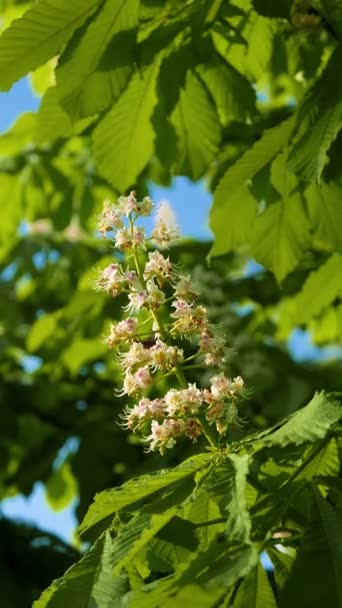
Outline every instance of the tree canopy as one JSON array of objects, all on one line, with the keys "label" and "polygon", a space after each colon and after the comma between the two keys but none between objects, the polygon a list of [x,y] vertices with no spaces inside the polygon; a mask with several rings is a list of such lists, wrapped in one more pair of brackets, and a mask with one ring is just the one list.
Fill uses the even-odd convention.
[{"label": "tree canopy", "polygon": [[[0,91],[8,91],[15,81],[27,75],[41,100],[37,113],[23,113],[8,131],[0,135],[1,409],[0,497],[30,494],[36,481],[44,482],[49,503],[58,511],[78,496],[77,514],[85,539],[95,543],[79,562],[79,552],[32,527],[3,520],[2,579],[6,607],[29,606],[50,583],[74,563],[68,574],[48,588],[37,602],[37,608],[67,606],[179,606],[191,601],[201,606],[342,606],[342,592],[338,572],[342,559],[336,539],[341,532],[340,439],[341,411],[337,394],[342,388],[342,360],[297,362],[286,342],[296,329],[307,331],[318,346],[342,343],[342,169],[342,87],[341,72],[342,4],[337,0],[59,0],[13,1],[1,2]],[[95,234],[95,219],[104,201],[135,189],[143,197],[153,183],[168,186],[177,175],[205,181],[213,199],[210,215],[212,244],[184,239],[172,247],[171,257],[192,273],[212,319],[221,323],[232,349],[230,370],[245,379],[252,392],[242,408],[248,426],[232,437],[236,447],[216,462],[201,444],[194,447],[183,442],[164,455],[143,455],[141,444],[116,424],[126,399],[113,395],[113,385],[120,383],[117,365],[101,340],[110,320],[121,318],[122,301],[93,291],[94,267],[105,267],[113,258],[112,247]],[[266,549],[274,567],[267,575],[257,557]],[[77,447],[62,460],[57,455],[71,437]],[[133,479],[139,479],[145,493],[137,495]],[[183,202],[196,215],[196,200]],[[290,547],[287,553],[279,551],[279,544]],[[195,369],[191,381],[201,380]]]}]

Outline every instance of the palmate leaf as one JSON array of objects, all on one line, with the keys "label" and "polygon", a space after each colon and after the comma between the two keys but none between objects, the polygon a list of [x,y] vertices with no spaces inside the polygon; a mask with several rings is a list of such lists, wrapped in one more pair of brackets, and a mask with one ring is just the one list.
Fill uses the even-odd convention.
[{"label": "palmate leaf", "polygon": [[280,281],[298,265],[311,239],[308,220],[305,213],[300,193],[295,191],[296,187],[296,180],[292,178],[286,167],[286,153],[279,155],[272,164],[271,177],[272,183],[281,195],[281,200],[267,207],[264,212],[256,217],[254,233],[252,244],[252,252],[256,260],[272,271]]},{"label": "palmate leaf", "polygon": [[251,571],[243,581],[239,588],[233,604],[234,608],[277,608],[275,598],[269,581],[266,573],[260,562],[259,562],[257,566]]},{"label": "palmate leaf", "polygon": [[112,608],[127,590],[126,576],[122,575],[114,577],[112,572],[113,550],[113,542],[110,535],[108,531],[99,538],[95,544],[83,558],[69,569],[62,578],[55,580],[49,588],[45,590],[41,596],[34,604],[34,608],[64,608],[68,606],[75,608],[82,608],[93,605],[103,608]]},{"label": "palmate leaf", "polygon": [[15,20],[4,32],[0,38],[0,90],[8,90],[13,83],[28,72],[33,70],[46,62],[60,51],[76,30],[81,27],[86,20],[104,0],[74,0],[68,3],[64,0],[39,0],[20,18]]},{"label": "palmate leaf", "polygon": [[94,501],[81,525],[80,529],[81,533],[84,532],[98,523],[113,517],[117,511],[142,499],[185,478],[193,475],[199,470],[206,467],[210,461],[210,454],[202,454],[188,459],[177,467],[173,469],[159,471],[153,474],[143,476],[131,480],[122,486],[118,488],[107,490],[96,495]]},{"label": "palmate leaf", "polygon": [[94,153],[100,173],[104,175],[119,191],[124,192],[128,187],[133,185],[137,178],[148,162],[153,152],[154,132],[151,122],[152,115],[157,101],[156,86],[161,57],[159,56],[152,65],[146,67],[142,74],[136,71],[129,83],[127,88],[113,107],[99,124],[93,135]]},{"label": "palmate leaf", "polygon": [[221,131],[216,110],[202,82],[193,71],[189,71],[186,76],[185,87],[181,91],[178,102],[171,116],[171,121],[175,127],[178,139],[178,159],[176,169],[178,173],[187,175],[194,180],[199,179],[208,168],[209,164],[213,161],[217,152],[221,137]]},{"label": "palmate leaf", "polygon": [[210,255],[215,256],[224,254],[245,242],[252,233],[253,225],[256,216],[257,208],[256,202],[250,193],[248,187],[248,182],[264,167],[271,161],[282,148],[286,147],[294,125],[292,117],[279,125],[265,132],[261,139],[236,162],[224,175],[215,192],[213,205],[210,215],[210,226],[216,238]]},{"label": "palmate leaf", "polygon": [[307,95],[298,111],[296,129],[294,142],[289,154],[289,166],[301,179],[319,182],[325,165],[328,161],[327,152],[342,127],[342,80],[336,76],[340,73],[342,58],[342,50],[339,44],[330,59],[321,77]]},{"label": "palmate leaf", "polygon": [[319,491],[315,489],[311,517],[311,523],[307,530],[290,575],[281,593],[279,607],[284,608],[290,606],[294,608],[320,608],[324,606],[342,606],[342,580],[341,576],[342,566],[342,514],[341,509],[335,509],[323,498]]},{"label": "palmate leaf", "polygon": [[108,107],[119,95],[127,83],[133,67],[133,47],[135,43],[139,4],[139,0],[108,0],[96,17],[88,27],[75,50],[71,53],[67,51],[60,61],[56,71],[57,95],[62,105],[68,112],[73,120],[102,111]]}]

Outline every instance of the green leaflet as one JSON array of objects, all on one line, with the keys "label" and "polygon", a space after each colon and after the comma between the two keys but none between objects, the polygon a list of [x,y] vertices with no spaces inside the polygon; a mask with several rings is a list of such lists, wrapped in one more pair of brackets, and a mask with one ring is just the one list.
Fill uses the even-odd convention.
[{"label": "green leaflet", "polygon": [[235,163],[224,175],[215,192],[213,205],[210,215],[210,226],[216,238],[210,255],[215,256],[223,254],[247,241],[251,234],[257,210],[256,202],[248,190],[248,182],[264,167],[270,162],[279,151],[286,146],[293,128],[293,118],[290,118],[279,125],[265,132],[262,138]]},{"label": "green leaflet", "polygon": [[66,54],[62,58],[56,71],[57,89],[57,95],[62,105],[74,120],[78,118],[88,116],[104,110],[117,98],[126,85],[132,71],[133,61],[133,48],[135,44],[139,2],[138,0],[108,0],[94,20],[88,27],[75,50]]},{"label": "green leaflet", "polygon": [[68,570],[62,578],[55,580],[34,604],[34,608],[60,608],[68,606],[75,608],[82,608],[93,605],[102,608],[113,608],[126,591],[126,577],[121,575],[114,578],[112,571],[113,551],[113,542],[110,535],[108,531],[98,539],[98,540],[85,556]]},{"label": "green leaflet", "polygon": [[46,483],[46,500],[51,508],[55,511],[60,511],[67,507],[78,495],[78,489],[76,480],[72,472],[69,462],[65,461],[58,469],[53,471],[51,476],[48,479]]},{"label": "green leaflet", "polygon": [[329,258],[319,269],[311,273],[305,283],[301,291],[296,297],[294,301],[293,323],[299,324],[308,322],[313,317],[319,315],[322,310],[335,300],[342,292],[342,255],[336,253]]},{"label": "green leaflet", "polygon": [[213,59],[198,67],[197,70],[205,83],[215,102],[220,120],[222,125],[226,125],[232,120],[244,122],[248,120],[254,115],[256,110],[255,105],[256,96],[254,91],[247,79],[216,55]]},{"label": "green leaflet", "polygon": [[255,230],[252,239],[252,252],[256,260],[272,271],[280,281],[298,265],[311,240],[309,229],[309,223],[305,213],[300,193],[296,189],[297,183],[289,173],[286,166],[286,153],[279,155],[272,164],[271,181],[282,197],[280,201],[268,206],[264,212],[255,218]]},{"label": "green leaflet", "polygon": [[93,136],[93,145],[95,158],[98,164],[99,171],[120,191],[124,191],[135,183],[139,175],[148,162],[153,152],[154,140],[154,132],[151,122],[154,109],[157,102],[156,86],[161,57],[159,56],[151,65],[144,69],[143,73],[135,72],[126,89],[117,102],[95,129]]},{"label": "green leaflet", "polygon": [[20,18],[15,20],[4,32],[0,38],[0,90],[8,90],[13,83],[28,72],[37,68],[59,52],[68,41],[76,30],[81,27],[86,20],[104,0],[74,0],[68,4],[65,0],[39,0]]},{"label": "green leaflet", "polygon": [[273,564],[274,568],[275,579],[278,587],[282,589],[288,577],[294,562],[293,551],[290,553],[286,553],[277,550],[273,547],[267,548],[267,552]]},{"label": "green leaflet", "polygon": [[250,525],[250,521],[245,498],[246,482],[246,477],[248,472],[249,458],[247,455],[240,456],[232,455],[221,462],[212,465],[199,487],[203,491],[211,497],[219,506],[222,514],[227,515],[227,520],[225,525],[227,534],[229,531],[229,538],[243,542],[249,542]]},{"label": "green leaflet", "polygon": [[318,476],[323,477],[334,476],[338,476],[340,466],[338,446],[335,438],[332,438],[329,442],[325,444],[319,452],[315,454],[314,458],[309,458],[307,463],[298,475],[296,479],[313,479]]},{"label": "green leaflet", "polygon": [[159,471],[156,473],[131,480],[122,486],[111,490],[107,490],[95,496],[95,499],[80,527],[80,531],[84,532],[99,522],[113,516],[117,511],[146,497],[186,477],[191,476],[197,471],[205,467],[210,461],[210,454],[202,454],[197,456],[192,457],[173,469]]},{"label": "green leaflet", "polygon": [[34,133],[34,140],[39,144],[70,137],[79,133],[86,129],[92,122],[94,118],[92,117],[80,119],[73,124],[70,117],[60,104],[57,97],[57,91],[56,86],[48,88],[43,97],[37,115],[36,123]]},{"label": "green leaflet", "polygon": [[185,605],[191,606],[195,606],[199,608],[216,608],[218,601],[225,596],[226,592],[225,588],[221,586],[208,590],[198,584],[190,583],[181,587],[177,587],[170,593],[165,592],[162,586],[158,586],[154,592],[150,593],[138,592],[129,596],[129,601],[128,606],[131,608],[158,608],[161,606],[168,608],[184,608]]},{"label": "green leaflet", "polygon": [[193,71],[189,71],[186,76],[185,87],[181,90],[178,102],[171,116],[171,121],[175,127],[178,140],[177,146],[178,150],[177,172],[188,175],[195,180],[201,177],[215,157],[221,138],[221,131],[217,114],[214,106],[202,82]]},{"label": "green leaflet", "polygon": [[267,575],[260,562],[256,565],[243,581],[234,600],[234,608],[277,608],[275,598],[269,581]]},{"label": "green leaflet", "polygon": [[36,118],[35,113],[28,112],[21,114],[14,124],[11,129],[0,135],[0,156],[10,156],[18,153],[27,145],[32,143],[34,128],[35,130]]},{"label": "green leaflet", "polygon": [[312,184],[307,188],[305,193],[311,222],[314,228],[314,235],[317,240],[319,246],[322,245],[333,251],[338,251],[342,253],[342,207],[341,203],[342,193],[342,189],[339,183],[335,183],[318,185]]},{"label": "green leaflet", "polygon": [[332,397],[322,392],[316,394],[307,406],[299,410],[283,422],[281,426],[260,440],[264,445],[273,446],[279,445],[284,446],[291,444],[299,445],[307,441],[313,442],[319,439],[323,439],[333,427],[342,417],[342,405]]},{"label": "green leaflet", "polygon": [[275,18],[289,18],[292,4],[293,4],[293,0],[279,0],[275,3],[274,0],[253,0],[253,5],[256,11],[260,14],[268,17]]},{"label": "green leaflet", "polygon": [[311,523],[308,527],[290,575],[281,593],[279,607],[284,608],[290,606],[294,608],[320,608],[324,606],[342,606],[342,581],[341,577],[342,563],[342,545],[340,541],[342,537],[342,517],[341,508],[335,508],[324,499],[318,490],[314,490],[311,512]]},{"label": "green leaflet", "polygon": [[304,180],[320,182],[324,167],[328,160],[327,152],[342,126],[342,81],[337,76],[340,72],[342,60],[342,50],[340,44],[332,55],[321,77],[307,95],[297,113],[297,118],[294,143],[289,154],[289,168]]}]

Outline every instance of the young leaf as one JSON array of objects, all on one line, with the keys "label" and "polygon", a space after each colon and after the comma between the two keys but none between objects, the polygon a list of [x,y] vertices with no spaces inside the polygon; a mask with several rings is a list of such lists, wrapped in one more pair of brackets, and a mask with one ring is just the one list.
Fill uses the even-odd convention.
[{"label": "young leaf", "polygon": [[290,118],[279,125],[265,132],[261,139],[236,162],[224,175],[215,192],[213,205],[210,215],[210,226],[216,238],[210,256],[216,256],[226,253],[246,240],[246,234],[251,232],[257,209],[255,201],[249,192],[247,184],[256,174],[274,158],[279,151],[286,146],[293,128],[293,118]]},{"label": "young leaf", "polygon": [[154,133],[151,121],[153,111],[157,102],[156,85],[160,62],[160,56],[154,63],[146,68],[141,76],[138,71],[133,75],[127,88],[114,106],[106,115],[97,127],[93,135],[94,153],[100,171],[118,190],[123,192],[135,182],[149,160],[153,151]]},{"label": "young leaf", "polygon": [[38,0],[22,17],[13,21],[9,28],[5,30],[0,38],[0,90],[7,91],[16,80],[43,64],[59,52],[71,37],[75,30],[81,27],[86,20],[104,0],[74,0],[68,3],[64,0]]}]

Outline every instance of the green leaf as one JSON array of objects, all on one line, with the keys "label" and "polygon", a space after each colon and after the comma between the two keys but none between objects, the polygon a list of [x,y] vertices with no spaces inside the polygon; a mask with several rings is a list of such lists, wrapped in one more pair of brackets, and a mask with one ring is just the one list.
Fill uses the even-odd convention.
[{"label": "green leaf", "polygon": [[46,92],[48,88],[53,87],[55,83],[55,76],[56,58],[53,58],[45,64],[38,68],[34,71],[30,73],[30,81],[31,87],[33,91],[36,95],[41,96]]},{"label": "green leaf", "polygon": [[38,350],[48,339],[54,335],[56,330],[58,326],[58,313],[53,313],[49,314],[45,314],[41,317],[37,319],[31,328],[30,332],[27,339],[27,347],[30,352],[34,352]]},{"label": "green leaf", "polygon": [[61,359],[62,363],[68,368],[71,374],[76,374],[82,366],[86,363],[92,362],[103,358],[107,351],[106,345],[100,343],[98,339],[88,339],[75,337],[75,338],[72,342],[62,354]]},{"label": "green leaf", "polygon": [[255,219],[254,236],[252,243],[252,252],[255,259],[273,272],[280,282],[291,271],[297,267],[311,240],[309,229],[309,223],[304,210],[300,193],[295,191],[296,183],[286,169],[286,154],[280,154],[272,164],[272,182],[282,197],[281,201],[268,206],[264,212]]},{"label": "green leaf", "polygon": [[314,495],[314,502],[312,506],[311,523],[308,527],[297,557],[287,582],[282,591],[279,604],[280,608],[322,608],[322,606],[342,606],[342,581],[341,577],[342,565],[342,545],[340,541],[342,537],[342,514],[340,509],[334,509],[322,496],[316,489]]},{"label": "green leaf", "polygon": [[226,589],[222,586],[217,587],[209,590],[193,582],[182,586],[171,589],[166,592],[161,585],[156,587],[156,590],[151,593],[139,590],[130,597],[128,606],[131,608],[160,608],[161,606],[169,608],[184,608],[185,605],[191,606],[195,606],[199,608],[216,608],[219,602],[226,594]]},{"label": "green leaf", "polygon": [[275,579],[278,586],[281,590],[287,580],[292,567],[294,562],[294,558],[292,554],[293,550],[294,549],[290,549],[291,553],[285,553],[283,550],[279,551],[272,547],[267,548],[267,552],[273,564],[274,568]]},{"label": "green leaf", "polygon": [[299,445],[305,442],[314,442],[320,439],[324,439],[328,433],[341,418],[342,414],[342,405],[331,396],[322,392],[316,394],[307,406],[297,411],[282,423],[280,427],[270,433],[261,440],[263,444],[273,446],[277,445],[284,446],[291,444]]},{"label": "green leaf", "polygon": [[67,4],[65,0],[38,0],[22,17],[13,21],[9,28],[5,30],[0,38],[0,90],[8,90],[13,83],[28,72],[45,63],[60,51],[76,30],[81,27],[86,20],[103,0],[75,0]]},{"label": "green leaf", "polygon": [[113,552],[114,558],[112,564],[114,574],[119,574],[123,567],[144,547],[145,547],[172,518],[177,513],[177,508],[172,507],[161,514],[142,514],[137,513],[128,523],[122,527],[114,541],[113,548]]},{"label": "green leaf", "polygon": [[297,479],[313,479],[318,476],[322,477],[329,476],[338,476],[340,465],[338,446],[335,438],[332,438],[331,441],[324,445],[320,451],[315,454],[314,458],[309,458],[305,467],[301,469],[300,473],[297,475]]},{"label": "green leaf", "polygon": [[113,542],[110,535],[108,531],[98,539],[98,540],[85,556],[68,570],[62,578],[55,580],[34,604],[34,608],[62,608],[68,606],[75,608],[84,608],[84,606],[98,606],[102,608],[113,608],[126,591],[126,577],[122,575],[114,577],[112,572],[113,550]]},{"label": "green leaf", "polygon": [[234,600],[234,608],[277,608],[274,595],[268,578],[260,562],[259,562],[257,566],[252,570],[242,582],[239,588],[236,596]]},{"label": "green leaf", "polygon": [[244,243],[252,232],[252,227],[257,211],[256,203],[248,189],[248,182],[264,167],[269,163],[280,150],[286,146],[293,128],[293,117],[277,126],[265,132],[261,139],[236,162],[224,175],[215,192],[214,201],[210,216],[210,225],[215,237],[214,245],[211,251],[211,256],[221,255]]},{"label": "green leaf", "polygon": [[27,145],[32,144],[34,131],[36,122],[36,115],[29,112],[25,112],[19,116],[19,117],[11,128],[0,136],[0,156],[10,156],[19,153]]},{"label": "green leaf", "polygon": [[290,18],[291,8],[294,0],[278,0],[275,3],[274,0],[253,0],[253,5],[255,9],[259,14],[267,17],[276,18]]},{"label": "green leaf", "polygon": [[57,91],[56,87],[52,87],[47,90],[42,99],[37,115],[37,119],[35,131],[35,141],[39,144],[56,140],[62,138],[64,139],[81,132],[91,124],[94,118],[82,119],[72,124],[70,117],[60,104],[57,97]]},{"label": "green leaf", "polygon": [[133,68],[133,49],[135,44],[139,0],[108,0],[87,29],[73,53],[67,52],[62,58],[56,71],[57,95],[63,107],[70,115],[73,120],[91,115],[107,109],[119,95],[126,85]]},{"label": "green leaf", "polygon": [[294,301],[293,323],[299,324],[308,322],[312,317],[316,316],[337,297],[342,294],[342,255],[336,253],[329,258],[317,271],[311,273],[304,284],[303,288]]},{"label": "green leaf", "polygon": [[55,511],[59,511],[65,509],[76,496],[78,492],[77,483],[68,462],[64,462],[58,469],[54,471],[45,484],[46,492],[46,499],[50,507]]},{"label": "green leaf", "polygon": [[154,133],[151,122],[153,111],[157,102],[156,85],[160,62],[160,56],[153,64],[145,69],[142,75],[138,72],[134,74],[127,88],[114,106],[99,124],[93,135],[94,153],[100,172],[121,192],[132,186],[148,162],[153,153]]},{"label": "green leaf", "polygon": [[341,202],[342,194],[342,190],[339,184],[335,183],[323,184],[320,187],[315,184],[310,185],[305,192],[310,217],[314,230],[314,237],[318,240],[318,245],[327,247],[331,250],[335,250],[342,253],[342,207]]},{"label": "green leaf", "polygon": [[220,463],[214,463],[200,486],[220,507],[222,514],[227,514],[227,519],[225,527],[230,539],[238,539],[242,542],[249,542],[250,520],[245,497],[246,479],[248,473],[249,459],[249,455],[238,456],[232,455]]},{"label": "green leaf", "polygon": [[195,180],[201,177],[216,156],[221,137],[221,130],[215,108],[202,82],[193,71],[189,71],[186,76],[185,87],[181,90],[178,102],[171,116],[171,122],[175,127],[178,139],[178,159],[176,169],[178,173],[184,174]]},{"label": "green leaf", "polygon": [[221,123],[225,126],[231,121],[240,121],[244,122],[250,119],[255,113],[255,92],[248,80],[245,78],[217,55],[211,60],[200,66],[196,69],[205,83],[215,102]]},{"label": "green leaf", "polygon": [[307,94],[298,110],[295,137],[294,142],[289,154],[289,168],[304,180],[320,182],[321,177],[324,167],[328,160],[327,152],[342,127],[342,80],[335,76],[340,73],[342,58],[342,50],[339,44],[331,57],[321,77]]},{"label": "green leaf", "polygon": [[80,527],[81,534],[82,533],[105,519],[112,518],[117,511],[140,500],[189,476],[191,476],[197,471],[205,467],[210,461],[210,455],[206,454],[201,454],[188,459],[173,469],[160,471],[131,480],[122,486],[118,488],[107,490],[96,495],[94,501]]}]

